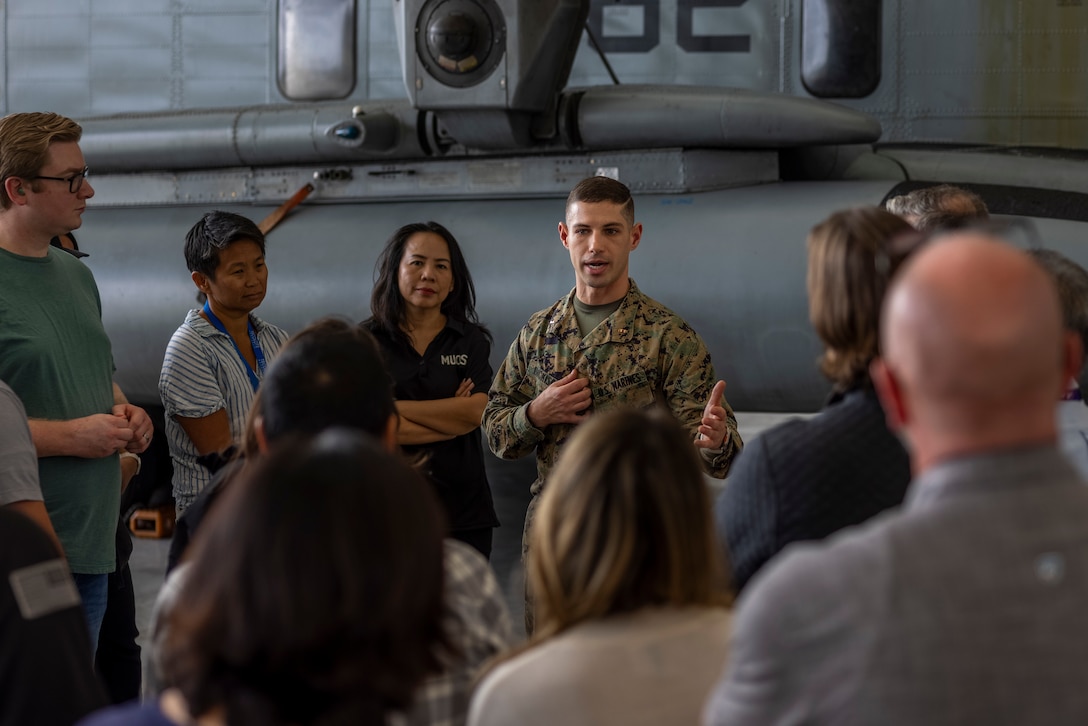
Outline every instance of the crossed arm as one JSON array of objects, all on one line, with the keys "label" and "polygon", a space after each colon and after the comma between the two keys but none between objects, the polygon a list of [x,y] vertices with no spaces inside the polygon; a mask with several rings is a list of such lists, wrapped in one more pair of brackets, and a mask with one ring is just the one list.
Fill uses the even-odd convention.
[{"label": "crossed arm", "polygon": [[464,379],[453,397],[429,400],[398,400],[396,404],[400,420],[397,439],[399,445],[416,445],[448,440],[467,433],[479,427],[487,399],[487,393],[473,393],[474,383],[469,379]]}]

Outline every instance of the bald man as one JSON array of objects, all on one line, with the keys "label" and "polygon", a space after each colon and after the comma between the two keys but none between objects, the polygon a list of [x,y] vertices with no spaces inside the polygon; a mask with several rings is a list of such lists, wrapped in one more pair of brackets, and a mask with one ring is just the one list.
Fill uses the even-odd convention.
[{"label": "bald man", "polygon": [[727,670],[707,705],[707,724],[1088,724],[1088,617],[1088,490],[1056,446],[1054,401],[1079,365],[1080,340],[1064,330],[1057,295],[1046,273],[1021,252],[974,234],[958,233],[933,244],[910,261],[886,299],[882,324],[884,357],[873,364],[872,373],[890,426],[908,441],[915,478],[903,508],[821,543],[794,546],[753,580],[740,600]]}]

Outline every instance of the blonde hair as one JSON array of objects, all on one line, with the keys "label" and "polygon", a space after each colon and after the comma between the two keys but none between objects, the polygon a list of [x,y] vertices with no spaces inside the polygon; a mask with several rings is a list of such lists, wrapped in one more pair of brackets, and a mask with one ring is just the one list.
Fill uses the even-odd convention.
[{"label": "blonde hair", "polygon": [[597,415],[580,426],[564,450],[546,486],[530,534],[531,543],[527,563],[530,592],[535,603],[536,625],[532,643],[539,642],[579,623],[650,606],[725,606],[729,601],[722,553],[713,529],[709,493],[690,437],[666,410],[619,410]]},{"label": "blonde hair", "polygon": [[29,178],[38,174],[45,163],[50,145],[57,142],[77,142],[81,139],[82,129],[75,121],[54,113],[15,113],[0,119],[0,208],[8,209],[12,202],[1,181],[13,176],[27,179],[32,189],[37,190],[36,182]]},{"label": "blonde hair", "polygon": [[810,321],[826,348],[819,362],[821,370],[840,390],[868,382],[868,366],[879,350],[879,320],[882,301],[891,276],[917,244],[919,238],[909,223],[892,213],[876,207],[861,207],[837,212],[811,229],[807,239],[808,255],[807,281]]}]

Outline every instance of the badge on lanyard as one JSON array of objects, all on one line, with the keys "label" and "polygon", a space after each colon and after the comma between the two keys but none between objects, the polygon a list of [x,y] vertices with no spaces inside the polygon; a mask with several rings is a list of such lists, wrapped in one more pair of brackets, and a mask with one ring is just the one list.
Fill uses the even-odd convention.
[{"label": "badge on lanyard", "polygon": [[[236,351],[248,376],[254,393],[258,390],[260,381],[256,373],[250,366],[244,355],[233,338],[227,331],[225,326],[211,310],[209,302],[205,301],[203,310],[206,316],[213,326],[230,340]],[[262,376],[265,372],[266,362],[263,352],[259,343],[255,329],[251,321],[247,321],[247,330],[256,360],[258,369]]]}]

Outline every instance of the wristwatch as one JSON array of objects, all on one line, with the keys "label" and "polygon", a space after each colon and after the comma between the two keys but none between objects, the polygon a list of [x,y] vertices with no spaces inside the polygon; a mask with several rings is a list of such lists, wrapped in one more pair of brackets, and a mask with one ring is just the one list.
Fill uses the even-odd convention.
[{"label": "wristwatch", "polygon": [[135,472],[134,476],[139,474],[141,470],[142,464],[142,460],[140,456],[134,453],[127,451],[120,451],[120,458],[123,459],[130,458],[135,460],[137,464],[136,472]]}]

